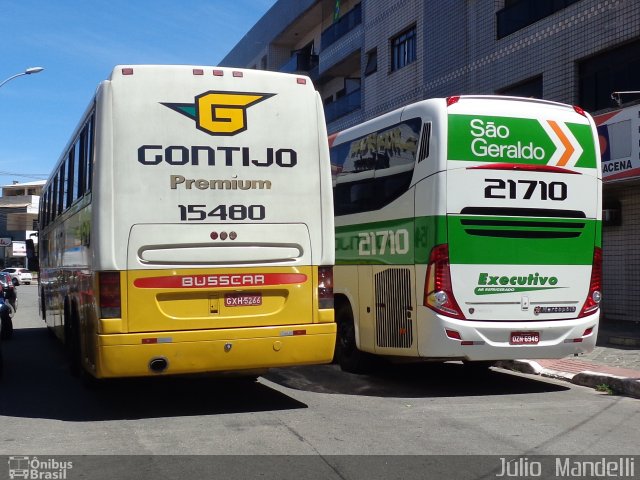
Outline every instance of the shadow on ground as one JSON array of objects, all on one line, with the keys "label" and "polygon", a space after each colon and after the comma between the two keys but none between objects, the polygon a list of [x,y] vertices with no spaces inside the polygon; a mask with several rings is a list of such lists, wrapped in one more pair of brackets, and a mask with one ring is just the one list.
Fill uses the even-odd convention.
[{"label": "shadow on ground", "polygon": [[556,392],[565,391],[570,389],[539,377],[530,377],[494,368],[481,371],[470,371],[459,362],[395,364],[381,362],[374,372],[365,376],[343,372],[338,365],[329,365],[273,369],[264,377],[268,380],[291,389],[322,393],[406,398],[508,395]]},{"label": "shadow on ground", "polygon": [[106,382],[96,389],[86,389],[78,379],[70,375],[62,346],[48,334],[45,328],[15,329],[14,338],[2,344],[5,367],[4,376],[0,382],[0,415],[31,418],[45,418],[69,421],[91,421],[255,412],[306,408],[306,405],[264,384],[255,381],[223,379],[207,377],[169,377],[119,380]]}]

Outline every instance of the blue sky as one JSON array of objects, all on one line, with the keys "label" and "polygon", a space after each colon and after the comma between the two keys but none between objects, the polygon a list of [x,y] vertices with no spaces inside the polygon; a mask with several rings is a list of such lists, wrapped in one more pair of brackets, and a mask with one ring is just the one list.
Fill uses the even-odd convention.
[{"label": "blue sky", "polygon": [[0,0],[0,82],[34,65],[46,68],[42,73],[15,78],[0,88],[0,185],[11,184],[14,180],[26,182],[42,179],[49,174],[100,82],[108,77],[113,66],[120,64],[177,64],[216,65],[276,1],[268,0]]}]

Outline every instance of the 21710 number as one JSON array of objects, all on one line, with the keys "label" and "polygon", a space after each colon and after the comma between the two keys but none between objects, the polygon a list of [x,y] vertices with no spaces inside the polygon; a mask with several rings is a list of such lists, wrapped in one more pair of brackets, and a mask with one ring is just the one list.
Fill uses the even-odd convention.
[{"label": "21710 number", "polygon": [[210,210],[204,205],[178,205],[180,212],[180,221],[200,221],[204,220],[208,217],[216,218],[221,221],[231,220],[235,221],[248,220],[253,220],[257,221],[264,220],[266,215],[265,205],[219,205]]},{"label": "21710 number", "polygon": [[563,201],[567,199],[567,185],[563,182],[550,182],[531,180],[513,180],[491,179],[484,179],[487,185],[484,189],[484,194],[485,198],[505,199],[514,199],[521,198],[525,200],[529,200],[535,197],[541,200],[546,200]]}]

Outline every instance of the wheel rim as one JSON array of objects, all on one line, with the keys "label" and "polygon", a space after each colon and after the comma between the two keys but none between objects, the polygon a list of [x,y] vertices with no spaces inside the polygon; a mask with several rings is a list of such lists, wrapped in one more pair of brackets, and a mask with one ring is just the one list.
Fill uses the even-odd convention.
[{"label": "wheel rim", "polygon": [[350,321],[346,321],[340,323],[340,346],[342,351],[345,356],[351,356],[355,348],[355,333],[353,323]]}]

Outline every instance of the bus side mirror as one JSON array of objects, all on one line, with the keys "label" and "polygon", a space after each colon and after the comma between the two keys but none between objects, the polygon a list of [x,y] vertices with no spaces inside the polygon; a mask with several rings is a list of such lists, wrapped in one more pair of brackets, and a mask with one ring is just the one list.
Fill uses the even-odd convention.
[{"label": "bus side mirror", "polygon": [[35,271],[39,271],[39,261],[38,256],[35,245],[33,239],[27,239],[25,243],[26,245],[26,256],[28,260],[29,269]]}]

